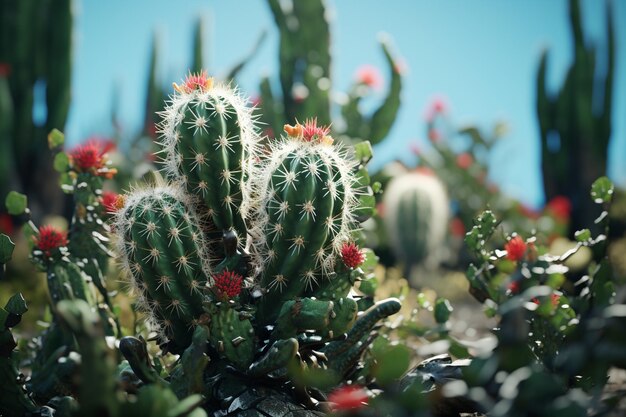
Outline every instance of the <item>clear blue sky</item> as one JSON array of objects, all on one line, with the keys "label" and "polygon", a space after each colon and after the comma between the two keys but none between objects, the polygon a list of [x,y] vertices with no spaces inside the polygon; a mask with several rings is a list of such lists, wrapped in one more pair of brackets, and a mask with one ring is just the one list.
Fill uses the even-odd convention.
[{"label": "clear blue sky", "polygon": [[[403,57],[408,68],[403,91],[403,102],[397,122],[385,143],[377,147],[372,166],[375,170],[394,157],[404,157],[410,163],[409,143],[424,140],[424,112],[432,97],[445,96],[456,121],[476,124],[487,129],[499,118],[508,122],[511,130],[495,154],[491,178],[509,194],[533,206],[542,204],[538,131],[534,107],[535,75],[541,50],[550,47],[549,82],[559,86],[572,56],[566,0],[479,0],[470,2],[461,0],[428,1],[328,0],[331,19],[333,66],[333,81],[336,89],[345,91],[353,79],[355,70],[362,64],[372,64],[384,70],[384,61],[376,38],[381,31],[392,36],[395,53]],[[174,2],[167,0],[124,0],[94,1],[78,0],[72,106],[66,131],[69,142],[75,143],[91,135],[111,133],[110,116],[115,87],[119,90],[118,108],[125,134],[130,136],[139,129],[142,122],[148,60],[152,36],[157,30],[160,41],[160,74],[164,85],[183,77],[191,60],[191,42],[193,27],[198,15],[206,19],[205,54],[210,72],[221,75],[249,50],[262,30],[269,29],[269,35],[261,50],[239,78],[242,89],[251,96],[257,94],[260,74],[277,74],[278,34],[264,0],[189,0]],[[626,38],[626,2],[616,1],[614,7],[618,51],[615,86],[613,139],[609,163],[609,176],[626,187],[626,42],[619,41]],[[584,27],[594,40],[604,41],[604,1],[583,0]]]}]

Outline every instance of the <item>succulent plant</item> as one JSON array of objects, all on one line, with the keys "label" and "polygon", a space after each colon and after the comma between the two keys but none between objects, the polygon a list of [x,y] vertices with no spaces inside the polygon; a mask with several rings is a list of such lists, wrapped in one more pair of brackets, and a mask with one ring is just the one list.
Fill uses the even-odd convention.
[{"label": "succulent plant", "polygon": [[383,203],[385,208],[384,219],[386,231],[397,259],[403,263],[405,277],[410,278],[413,267],[433,268],[437,266],[442,257],[441,253],[446,235],[449,215],[449,203],[446,190],[440,180],[434,176],[417,172],[412,172],[401,175],[391,180],[384,195]]}]

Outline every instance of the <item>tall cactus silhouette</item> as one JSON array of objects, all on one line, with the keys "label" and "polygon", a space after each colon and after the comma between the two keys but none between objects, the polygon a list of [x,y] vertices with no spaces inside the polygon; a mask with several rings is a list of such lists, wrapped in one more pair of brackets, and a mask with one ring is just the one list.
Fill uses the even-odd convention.
[{"label": "tall cactus silhouette", "polygon": [[548,201],[559,195],[567,196],[572,204],[571,233],[586,226],[586,219],[593,218],[596,209],[593,203],[586,197],[586,193],[595,179],[606,174],[609,141],[611,136],[613,84],[615,63],[615,39],[611,1],[606,1],[606,35],[607,39],[605,64],[601,64],[596,48],[585,40],[583,31],[580,4],[579,0],[569,0],[570,27],[572,32],[574,57],[563,84],[557,94],[550,94],[546,85],[546,76],[548,64],[548,52],[543,53],[537,75],[537,99],[536,106],[541,139],[542,170],[545,196]]}]

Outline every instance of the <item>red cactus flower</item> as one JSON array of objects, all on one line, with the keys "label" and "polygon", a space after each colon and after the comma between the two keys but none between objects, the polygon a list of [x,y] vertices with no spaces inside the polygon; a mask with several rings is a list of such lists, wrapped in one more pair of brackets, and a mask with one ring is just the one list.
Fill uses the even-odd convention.
[{"label": "red cactus flower", "polygon": [[367,405],[369,397],[366,391],[362,387],[354,385],[347,385],[338,388],[331,392],[328,397],[328,400],[331,404],[333,411],[352,410],[361,408]]},{"label": "red cactus flower", "polygon": [[308,119],[306,120],[302,130],[302,135],[305,141],[309,142],[316,141],[321,141],[323,138],[328,136],[330,132],[330,128],[326,126],[317,126],[317,117],[312,119]]},{"label": "red cactus flower", "polygon": [[557,220],[568,221],[571,215],[572,205],[570,201],[567,197],[563,196],[556,196],[548,202],[546,206],[548,210]]},{"label": "red cactus flower", "polygon": [[450,221],[450,230],[451,234],[455,237],[464,237],[466,233],[466,229],[464,224],[462,220],[460,218],[456,217]]},{"label": "red cactus flower", "polygon": [[46,225],[39,228],[39,235],[34,238],[35,247],[45,253],[45,255],[50,256],[52,251],[63,246],[67,245],[67,236],[66,232],[62,231],[51,225]]},{"label": "red cactus flower", "polygon": [[471,167],[474,161],[472,155],[466,152],[458,155],[456,159],[456,163],[458,167],[465,170]]},{"label": "red cactus flower", "polygon": [[375,89],[379,89],[382,85],[382,77],[379,71],[375,66],[369,65],[363,65],[357,69],[355,77],[357,82],[363,84],[367,86]]},{"label": "red cactus flower", "polygon": [[212,88],[213,84],[213,78],[209,77],[206,71],[202,71],[199,73],[190,73],[186,78],[183,84],[183,86],[179,87],[176,85],[173,87],[178,90],[182,90],[187,93],[197,90],[204,91]]},{"label": "red cactus flower", "polygon": [[103,154],[97,143],[89,141],[83,144],[79,145],[70,152],[70,156],[76,168],[77,168],[81,171],[88,171],[92,169],[96,170],[103,167],[104,163],[103,158]]},{"label": "red cactus flower", "polygon": [[101,198],[103,207],[104,207],[106,213],[112,213],[116,212],[118,208],[117,207],[116,205],[118,197],[118,194],[114,192],[110,191],[104,191]]},{"label": "red cactus flower", "polygon": [[341,257],[345,265],[350,268],[355,268],[362,264],[365,260],[365,256],[363,252],[358,247],[355,243],[345,243],[341,249]]},{"label": "red cactus flower", "polygon": [[229,299],[237,296],[241,293],[243,277],[235,272],[225,270],[213,277],[214,284],[212,288],[217,297]]},{"label": "red cactus flower", "polygon": [[524,258],[527,246],[523,239],[519,236],[515,236],[506,243],[504,248],[507,253],[506,258],[512,261],[518,261]]}]

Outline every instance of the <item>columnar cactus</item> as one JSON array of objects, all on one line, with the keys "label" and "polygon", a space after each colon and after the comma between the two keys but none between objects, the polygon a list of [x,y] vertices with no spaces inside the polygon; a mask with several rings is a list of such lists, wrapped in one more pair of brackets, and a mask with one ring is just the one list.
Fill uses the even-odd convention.
[{"label": "columnar cactus", "polygon": [[441,252],[447,229],[449,206],[447,195],[442,183],[435,176],[414,172],[397,177],[390,182],[384,196],[385,217],[384,218],[387,234],[397,258],[403,262],[405,276],[409,279],[412,268],[419,265],[434,268],[441,259]]},{"label": "columnar cactus", "polygon": [[122,262],[132,277],[144,308],[162,331],[164,337],[168,340],[167,349],[178,354],[190,343],[194,325],[203,313],[201,292],[207,281],[210,271],[204,240],[197,217],[190,205],[189,198],[181,189],[173,186],[165,186],[136,191],[128,196],[123,207],[117,213],[116,229],[123,237],[118,244],[118,250],[122,255]]},{"label": "columnar cactus", "polygon": [[204,73],[190,75],[181,86],[174,84],[175,91],[170,104],[163,113],[162,133],[163,139],[162,143],[167,174],[182,183],[189,194],[197,196],[218,231],[235,230],[242,239],[246,234],[245,216],[247,196],[244,181],[249,175],[254,157],[258,155],[258,138],[253,127],[251,109],[246,106],[246,101],[238,93],[227,86],[215,82]]},{"label": "columnar cactus", "polygon": [[254,193],[259,196],[255,213],[255,229],[250,231],[253,238],[260,284],[267,292],[260,305],[261,321],[270,322],[277,318],[278,312],[276,306],[316,288],[322,281],[330,278],[333,273],[336,259],[344,243],[350,240],[355,221],[353,212],[357,204],[355,189],[354,163],[347,156],[345,150],[334,144],[327,128],[317,126],[316,120],[309,120],[304,125],[286,126],[287,136],[273,145],[268,159],[253,183]]}]

